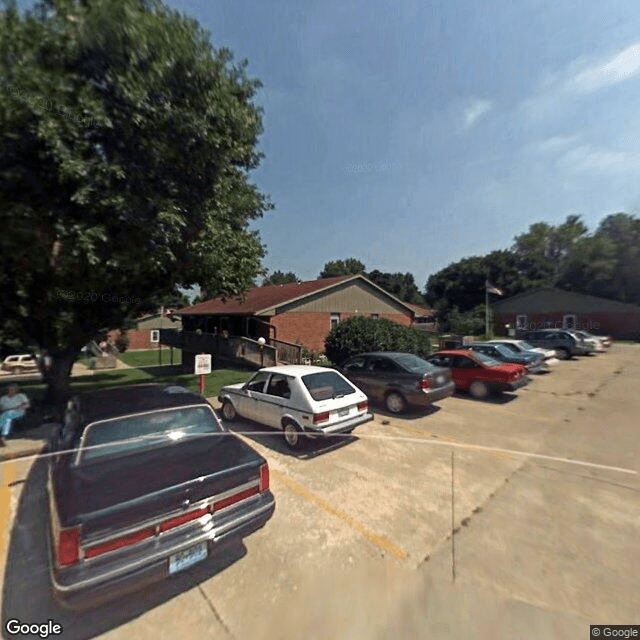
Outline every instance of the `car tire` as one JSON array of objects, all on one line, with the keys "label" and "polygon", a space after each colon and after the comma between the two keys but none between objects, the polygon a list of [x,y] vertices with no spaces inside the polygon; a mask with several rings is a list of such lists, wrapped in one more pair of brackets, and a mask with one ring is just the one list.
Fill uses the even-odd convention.
[{"label": "car tire", "polygon": [[283,434],[285,442],[289,448],[295,451],[301,449],[304,443],[304,437],[302,429],[298,425],[291,421],[286,421],[283,426]]},{"label": "car tire", "polygon": [[568,360],[572,357],[571,356],[570,350],[564,347],[559,347],[557,348],[556,349],[556,356],[561,360]]},{"label": "car tire", "polygon": [[222,410],[221,410],[224,421],[232,422],[236,420],[238,415],[233,405],[229,400],[224,400],[222,406]]},{"label": "car tire", "polygon": [[385,406],[387,410],[391,413],[396,414],[400,414],[405,412],[407,408],[407,403],[403,396],[398,392],[393,391],[388,393],[385,397]]},{"label": "car tire", "polygon": [[479,399],[484,399],[489,395],[490,391],[489,387],[486,382],[479,380],[474,380],[469,387],[469,391],[472,397]]}]

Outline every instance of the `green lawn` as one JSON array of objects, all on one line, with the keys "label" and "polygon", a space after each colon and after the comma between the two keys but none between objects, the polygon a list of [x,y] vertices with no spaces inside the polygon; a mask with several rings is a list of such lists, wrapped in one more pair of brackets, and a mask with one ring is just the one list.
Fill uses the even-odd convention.
[{"label": "green lawn", "polygon": [[[162,349],[160,353],[158,349],[138,351],[129,351],[119,354],[118,358],[126,364],[136,367],[155,366],[160,364],[167,365],[171,363],[171,356],[170,349]],[[181,357],[182,353],[180,349],[173,349],[173,364],[181,364]]]},{"label": "green lawn", "polygon": [[[107,371],[101,371],[92,375],[73,377],[71,383],[72,390],[77,392],[142,383],[176,383],[198,393],[200,376],[181,373],[173,369],[167,368],[150,370],[138,369],[123,369]],[[251,370],[217,369],[205,376],[205,397],[216,397],[224,385],[247,381],[252,374]],[[33,401],[41,400],[44,394],[45,386],[42,382],[23,382],[20,387]]]}]

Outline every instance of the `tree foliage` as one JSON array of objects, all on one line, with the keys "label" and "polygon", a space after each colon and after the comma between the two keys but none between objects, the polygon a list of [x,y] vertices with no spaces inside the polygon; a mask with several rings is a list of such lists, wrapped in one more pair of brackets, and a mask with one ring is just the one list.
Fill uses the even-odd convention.
[{"label": "tree foliage", "polygon": [[249,181],[249,171],[257,167],[262,156],[255,146],[262,131],[261,110],[253,101],[260,82],[247,76],[245,61],[235,65],[230,50],[213,48],[205,31],[195,22],[155,0],[49,0],[23,15],[10,6],[0,15],[0,78],[4,86],[0,96],[0,221],[5,232],[0,238],[3,267],[0,278],[3,335],[51,354],[55,365],[44,375],[51,386],[65,387],[78,349],[100,330],[117,327],[182,288],[198,284],[206,297],[237,294],[248,288],[259,271],[263,248],[258,236],[248,225],[271,207],[269,200]]},{"label": "tree foliage", "polygon": [[345,260],[338,260],[327,262],[324,267],[319,276],[319,279],[348,275],[356,275],[365,272],[365,265],[360,260],[353,258],[349,258]]},{"label": "tree foliage", "polygon": [[419,305],[424,304],[424,299],[415,283],[414,276],[410,273],[385,273],[377,270],[373,270],[366,275],[368,279],[404,302],[417,304]]},{"label": "tree foliage", "polygon": [[300,280],[295,273],[291,272],[284,273],[284,272],[277,270],[268,276],[264,278],[262,282],[262,286],[278,285],[299,282]]},{"label": "tree foliage", "polygon": [[366,316],[357,316],[346,319],[333,328],[325,340],[325,352],[330,361],[338,365],[342,364],[346,359],[359,353],[370,351],[397,351],[413,353],[419,356],[427,356],[430,352],[430,337],[420,330],[404,326],[384,318],[377,319]]}]

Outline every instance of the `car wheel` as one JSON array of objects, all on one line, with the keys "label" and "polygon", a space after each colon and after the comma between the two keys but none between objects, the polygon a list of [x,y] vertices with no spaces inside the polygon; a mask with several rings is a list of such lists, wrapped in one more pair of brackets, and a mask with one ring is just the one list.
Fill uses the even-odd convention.
[{"label": "car wheel", "polygon": [[569,350],[564,347],[560,347],[556,349],[556,353],[557,357],[561,360],[566,360],[570,359],[571,355]]},{"label": "car wheel", "polygon": [[403,413],[406,409],[406,402],[404,398],[400,393],[396,392],[390,392],[385,398],[385,405],[388,411],[394,414],[398,414]]},{"label": "car wheel", "polygon": [[235,421],[237,417],[237,413],[233,404],[229,401],[224,401],[222,405],[222,412],[223,418],[227,421],[231,422]]},{"label": "car wheel", "polygon": [[481,399],[486,398],[489,394],[489,389],[488,385],[484,382],[480,380],[474,380],[469,387],[469,391],[472,396],[477,399]]},{"label": "car wheel", "polygon": [[294,423],[289,421],[284,424],[283,429],[283,433],[285,441],[288,447],[293,450],[299,450],[303,445],[304,437],[301,429]]}]

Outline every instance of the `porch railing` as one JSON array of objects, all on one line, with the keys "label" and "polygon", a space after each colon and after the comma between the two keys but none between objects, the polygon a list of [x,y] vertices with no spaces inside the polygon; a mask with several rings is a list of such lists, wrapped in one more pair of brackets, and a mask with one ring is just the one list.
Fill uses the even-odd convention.
[{"label": "porch railing", "polygon": [[270,339],[269,342],[276,350],[276,357],[279,362],[285,362],[291,364],[301,364],[302,360],[301,351],[302,353],[302,345],[297,344],[275,339]]}]

